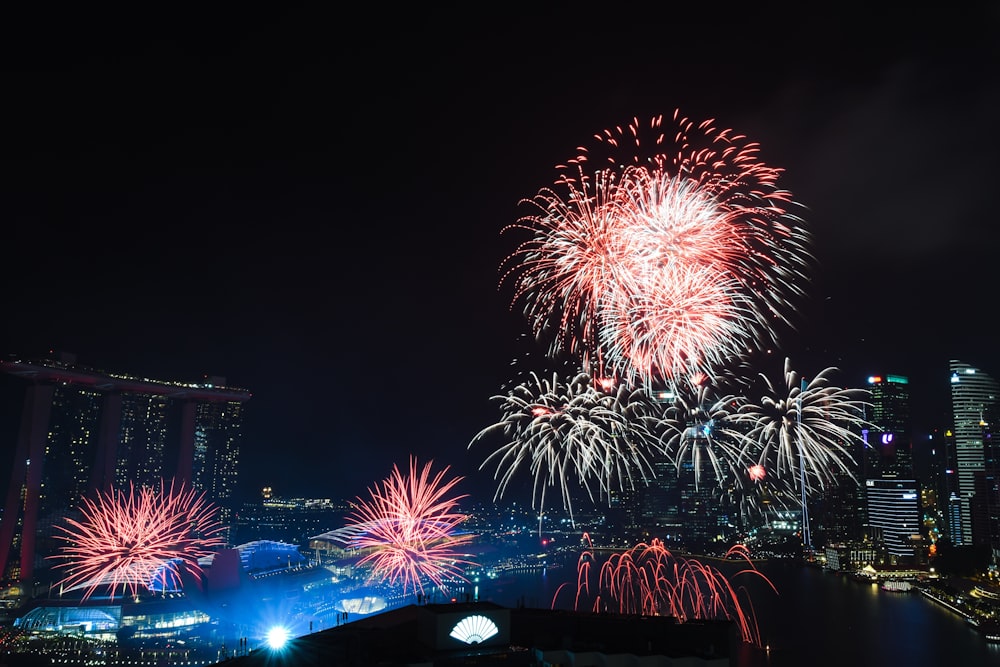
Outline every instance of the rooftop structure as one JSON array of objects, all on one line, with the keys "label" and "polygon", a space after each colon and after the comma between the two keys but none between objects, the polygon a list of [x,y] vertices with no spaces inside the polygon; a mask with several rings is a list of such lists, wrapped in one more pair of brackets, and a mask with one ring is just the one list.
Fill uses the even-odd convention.
[{"label": "rooftop structure", "polygon": [[418,664],[429,666],[474,665],[592,664],[613,665],[655,664],[689,664],[710,667],[736,664],[738,633],[730,621],[691,621],[680,623],[669,617],[602,614],[529,608],[506,608],[490,602],[461,602],[450,604],[410,605],[291,640],[280,648],[263,647],[226,662],[227,667],[337,665],[383,665],[387,667]]}]

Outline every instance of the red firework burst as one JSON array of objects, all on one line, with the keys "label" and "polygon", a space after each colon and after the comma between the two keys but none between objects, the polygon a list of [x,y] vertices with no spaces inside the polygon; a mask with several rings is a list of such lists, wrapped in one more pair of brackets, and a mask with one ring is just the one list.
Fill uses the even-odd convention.
[{"label": "red firework burst", "polygon": [[542,189],[530,202],[539,212],[523,217],[505,230],[525,230],[531,235],[505,260],[503,280],[514,285],[514,303],[520,302],[536,336],[555,332],[549,352],[579,356],[588,372],[599,376],[608,370],[636,383],[672,382],[677,375],[710,370],[744,353],[760,340],[775,338],[774,324],[787,323],[793,308],[790,297],[803,294],[804,270],[811,262],[809,234],[789,211],[791,196],[776,186],[781,170],[765,165],[758,157],[759,146],[709,121],[698,124],[674,114],[674,131],[659,116],[644,124],[638,121],[597,135],[595,144],[561,167],[555,187]]},{"label": "red firework burst", "polygon": [[211,554],[214,548],[224,544],[221,534],[224,528],[215,518],[217,508],[206,501],[204,495],[191,488],[168,486],[161,482],[159,489],[129,487],[128,491],[117,489],[98,494],[94,499],[84,498],[79,508],[81,519],[68,518],[65,526],[55,526],[62,533],[55,536],[64,542],[58,555],[49,557],[61,560],[55,567],[65,569],[67,575],[56,584],[68,589],[85,588],[84,600],[100,587],[108,587],[112,599],[119,587],[136,596],[157,581],[172,585],[180,584],[181,569],[200,573],[198,559]]},{"label": "red firework burst", "polygon": [[[623,614],[670,616],[681,622],[696,619],[724,619],[736,622],[744,642],[760,645],[759,629],[751,609],[744,609],[744,601],[730,579],[718,569],[694,559],[675,557],[660,540],[654,539],[647,543],[640,543],[627,550],[613,554],[600,566],[596,586],[591,585],[591,572],[596,561],[592,549],[584,550],[578,562],[577,592],[574,605],[578,610],[593,590],[597,591],[591,607],[596,612],[610,609]],[[746,562],[748,567],[735,573],[732,578],[747,575],[759,577],[774,590],[773,584],[761,573],[754,568],[745,547],[737,545],[726,554],[726,559]],[[552,603],[554,609],[560,592],[558,589]]]},{"label": "red firework burst", "polygon": [[369,489],[372,500],[355,502],[346,530],[350,533],[349,545],[362,550],[370,550],[357,564],[371,564],[372,578],[393,583],[402,582],[404,594],[409,590],[424,592],[424,578],[441,588],[447,588],[446,579],[453,578],[465,581],[461,566],[474,564],[460,558],[456,548],[471,541],[473,535],[456,533],[458,527],[468,517],[458,511],[458,503],[465,495],[451,497],[447,495],[464,478],[456,477],[444,482],[449,466],[431,476],[432,460],[419,471],[416,459],[411,456],[409,475],[404,475],[395,464],[391,475],[381,483],[381,488]]}]

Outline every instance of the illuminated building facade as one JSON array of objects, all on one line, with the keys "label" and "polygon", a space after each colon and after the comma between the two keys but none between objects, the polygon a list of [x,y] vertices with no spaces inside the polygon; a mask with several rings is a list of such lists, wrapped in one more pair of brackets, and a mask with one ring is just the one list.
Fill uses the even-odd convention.
[{"label": "illuminated building facade", "polygon": [[310,537],[336,528],[343,525],[344,519],[351,512],[348,503],[341,501],[335,502],[330,499],[292,498],[280,498],[269,495],[260,501],[244,503],[235,519],[235,542],[246,542],[260,540],[278,540],[298,544],[307,543]]},{"label": "illuminated building facade", "polygon": [[961,524],[960,544],[973,544],[972,515],[972,504],[976,489],[975,475],[985,473],[985,434],[988,430],[988,418],[997,408],[998,392],[1000,388],[995,380],[984,372],[961,361],[950,360],[951,399],[955,445],[954,452],[957,472],[959,509]]},{"label": "illuminated building facade", "polygon": [[[674,543],[690,549],[701,549],[717,543],[724,543],[739,530],[740,514],[727,490],[734,480],[719,477],[719,470],[707,462],[714,457],[724,458],[716,438],[727,436],[721,434],[720,425],[701,407],[692,408],[685,406],[685,423],[682,438],[692,453],[690,458],[674,461],[662,454],[655,456],[651,462],[654,475],[642,492],[641,512],[643,528],[647,533],[657,535],[667,543]],[[656,391],[654,400],[663,404],[670,404],[677,399],[671,391]]]},{"label": "illuminated building facade", "polygon": [[920,544],[921,522],[921,513],[919,485],[916,480],[886,478],[865,480],[869,524],[876,538],[882,542],[890,557],[897,558],[915,557],[914,544]]},{"label": "illuminated building facade", "polygon": [[279,651],[257,651],[237,657],[226,663],[230,667],[366,664],[442,667],[481,665],[699,665],[717,667],[736,664],[740,645],[735,621],[690,619],[680,624],[671,616],[642,616],[562,611],[526,607],[508,608],[485,601],[463,603],[410,605],[291,640]]},{"label": "illuminated building facade", "polygon": [[871,542],[850,542],[846,543],[828,543],[825,548],[826,562],[825,568],[835,571],[842,572],[857,571],[876,562],[878,556]]},{"label": "illuminated building facade", "polygon": [[115,486],[126,488],[130,482],[138,486],[151,487],[158,484],[164,473],[165,455],[168,442],[170,405],[169,399],[161,395],[128,393],[109,394],[108,419],[120,414],[120,438],[113,477]]},{"label": "illuminated building facade", "polygon": [[177,483],[191,484],[220,509],[220,519],[225,522],[231,514],[231,501],[236,479],[243,403],[252,396],[245,390],[225,387],[225,381],[215,378],[200,384],[143,379],[79,366],[72,355],[63,355],[58,359],[11,359],[0,361],[0,370],[26,381],[25,398],[0,528],[0,577],[6,585],[15,585],[15,593],[31,596],[37,583],[35,573],[57,549],[56,525],[62,522],[83,496],[130,484],[155,486],[171,475]]},{"label": "illuminated building facade", "polygon": [[655,475],[641,491],[641,528],[646,534],[656,536],[667,543],[693,549],[698,549],[717,543],[723,543],[736,532],[736,509],[721,490],[720,483],[711,465],[704,465],[696,479],[694,463],[689,460],[682,461],[678,466],[661,455],[652,462]]},{"label": "illuminated building facade", "polygon": [[243,405],[241,401],[185,402],[185,408],[195,410],[193,421],[185,422],[194,424],[194,436],[189,459],[185,452],[179,462],[179,468],[191,461],[190,481],[196,489],[203,490],[219,507],[219,520],[226,525],[231,525],[233,518],[233,502],[236,494],[240,446],[242,438],[242,417]]},{"label": "illuminated building facade", "polygon": [[[808,526],[816,546],[861,543],[872,534],[868,519],[865,480],[881,478],[885,473],[890,475],[909,470],[909,399],[907,378],[896,375],[882,376],[870,376],[865,418],[871,427],[861,429],[860,440],[842,443],[851,456],[845,461],[846,469],[831,471],[835,483],[826,485],[808,499]],[[896,441],[906,445],[899,448],[897,457]],[[906,477],[912,476],[912,472],[907,472]]]},{"label": "illuminated building facade", "polygon": [[955,443],[954,432],[950,427],[931,430],[926,443],[929,467],[932,483],[924,488],[932,486],[934,493],[924,495],[934,501],[929,504],[925,503],[925,511],[931,511],[938,528],[938,534],[956,544],[963,543],[961,532],[961,517],[958,486],[957,461],[955,454]]}]

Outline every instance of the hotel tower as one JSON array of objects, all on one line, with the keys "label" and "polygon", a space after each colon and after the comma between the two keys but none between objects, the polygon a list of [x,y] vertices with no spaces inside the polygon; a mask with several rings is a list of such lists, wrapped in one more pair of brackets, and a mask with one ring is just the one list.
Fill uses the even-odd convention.
[{"label": "hotel tower", "polygon": [[210,378],[200,384],[146,379],[79,366],[71,354],[55,359],[9,359],[0,361],[0,371],[25,380],[25,395],[9,484],[0,522],[0,579],[10,593],[32,596],[48,557],[57,550],[56,529],[83,497],[113,488],[159,487],[160,482],[191,485],[219,508],[218,518],[225,526],[230,524],[237,478],[243,404],[252,395],[246,390],[227,387],[223,378]]}]

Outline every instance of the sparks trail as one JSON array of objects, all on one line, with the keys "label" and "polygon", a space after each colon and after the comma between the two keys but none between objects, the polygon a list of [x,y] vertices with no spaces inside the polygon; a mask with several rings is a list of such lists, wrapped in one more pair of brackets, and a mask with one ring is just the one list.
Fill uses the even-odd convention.
[{"label": "sparks trail", "polygon": [[[657,538],[647,543],[640,543],[629,549],[612,554],[598,567],[592,548],[584,549],[578,561],[578,572],[574,607],[578,612],[588,605],[593,612],[612,611],[617,613],[652,616],[670,616],[682,623],[692,620],[730,620],[736,623],[743,641],[761,646],[759,628],[745,587],[734,585],[737,579],[754,577],[766,582],[771,589],[777,592],[770,580],[753,566],[745,547],[737,544],[726,553],[725,559],[745,562],[747,567],[739,570],[730,578],[718,569],[692,558],[678,558]],[[565,584],[556,591],[552,605],[554,610]],[[592,581],[595,568],[597,579]],[[589,546],[589,535],[585,539]]]}]

